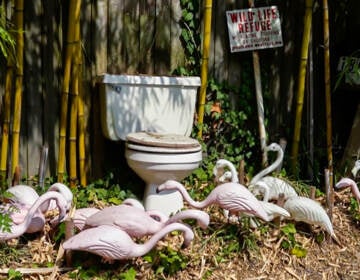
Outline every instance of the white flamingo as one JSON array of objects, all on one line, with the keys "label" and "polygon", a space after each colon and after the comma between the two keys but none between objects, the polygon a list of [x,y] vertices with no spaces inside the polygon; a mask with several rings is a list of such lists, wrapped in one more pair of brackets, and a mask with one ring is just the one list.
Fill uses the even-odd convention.
[{"label": "white flamingo", "polygon": [[356,176],[358,172],[360,169],[360,159],[358,160],[356,160],[354,165],[351,171],[354,178],[356,178]]},{"label": "white flamingo", "polygon": [[266,152],[272,151],[277,152],[277,157],[275,161],[252,178],[249,185],[249,190],[255,194],[255,195],[263,193],[268,194],[262,199],[265,201],[273,200],[277,200],[280,193],[283,193],[285,200],[293,196],[298,196],[297,192],[294,189],[289,183],[282,179],[276,177],[270,176],[264,176],[273,171],[282,163],[284,154],[282,149],[280,145],[276,143],[272,143],[265,148]]},{"label": "white flamingo", "polygon": [[335,240],[337,240],[334,232],[332,224],[329,217],[323,207],[318,202],[306,197],[298,196],[294,196],[287,199],[283,206],[290,214],[292,219],[314,225],[318,225],[325,229]]}]

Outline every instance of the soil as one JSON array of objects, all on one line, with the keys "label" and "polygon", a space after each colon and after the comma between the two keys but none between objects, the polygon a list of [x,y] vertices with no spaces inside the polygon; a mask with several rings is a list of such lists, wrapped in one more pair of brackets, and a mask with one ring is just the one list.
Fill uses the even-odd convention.
[{"label": "soil", "polygon": [[[75,252],[71,255],[72,267],[66,264],[66,256],[59,245],[53,242],[56,238],[50,230],[34,235],[25,235],[15,240],[0,244],[0,279],[9,279],[9,269],[19,269],[23,275],[21,279],[84,279],[77,268],[80,263],[84,270],[96,267],[95,273],[86,275],[91,279],[131,279],[120,275],[132,269],[136,271],[136,279],[274,279],[278,280],[299,279],[360,279],[360,230],[359,225],[350,210],[350,200],[352,196],[349,188],[335,194],[334,204],[332,217],[333,225],[338,242],[332,239],[318,227],[296,223],[296,231],[293,242],[300,244],[301,252],[306,252],[303,256],[294,254],[294,251],[284,247],[284,242],[288,238],[279,230],[289,221],[282,221],[269,226],[266,232],[262,232],[262,227],[255,229],[245,229],[240,225],[229,223],[225,220],[220,209],[213,207],[208,209],[211,219],[210,225],[206,230],[202,230],[194,224],[195,237],[189,248],[181,249],[182,235],[169,235],[158,243],[155,250],[165,251],[172,247],[172,252],[178,252],[182,259],[181,264],[185,264],[184,268],[176,271],[173,275],[160,270],[161,266],[158,261],[157,267],[146,258],[141,257],[125,261],[115,261],[111,264],[103,263],[100,257],[83,252]],[[318,240],[321,236],[325,236],[325,240]],[[324,206],[325,200],[319,200]],[[51,263],[57,265],[47,267]],[[235,244],[233,249],[229,244]]]}]

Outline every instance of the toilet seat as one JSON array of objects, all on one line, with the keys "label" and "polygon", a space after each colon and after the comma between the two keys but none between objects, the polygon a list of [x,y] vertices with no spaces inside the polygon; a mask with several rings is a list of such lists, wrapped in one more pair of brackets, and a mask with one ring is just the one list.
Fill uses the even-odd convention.
[{"label": "toilet seat", "polygon": [[190,153],[197,152],[201,150],[201,146],[198,141],[189,137],[181,135],[173,134],[166,134],[150,132],[135,132],[127,135],[127,146],[129,149],[146,152],[163,153]]}]

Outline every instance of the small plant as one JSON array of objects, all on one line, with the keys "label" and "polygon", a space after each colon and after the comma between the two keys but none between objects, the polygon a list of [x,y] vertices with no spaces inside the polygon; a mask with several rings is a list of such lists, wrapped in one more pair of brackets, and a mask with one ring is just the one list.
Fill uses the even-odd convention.
[{"label": "small plant", "polygon": [[74,194],[75,192],[74,199],[75,199],[77,208],[87,207],[92,204],[96,204],[100,202],[107,204],[119,205],[122,201],[128,197],[134,197],[134,195],[130,190],[124,190],[117,184],[112,181],[114,175],[110,174],[104,179],[100,179],[90,184],[85,188],[77,188],[73,189]]},{"label": "small plant", "polygon": [[302,246],[298,241],[297,243],[295,236],[297,232],[294,224],[290,223],[281,228],[281,231],[284,237],[283,241],[281,243],[282,248],[290,251],[291,254],[296,256],[299,257],[305,257],[307,254],[307,250],[304,248]]},{"label": "small plant", "polygon": [[349,212],[350,212],[353,219],[357,222],[359,222],[360,220],[359,204],[357,200],[353,197],[351,197],[350,200],[349,208]]},{"label": "small plant", "polygon": [[183,269],[187,267],[188,262],[188,258],[179,251],[176,251],[169,247],[167,247],[161,250],[153,250],[147,254],[143,259],[147,261],[152,264],[156,274],[160,274],[173,275],[178,271]]},{"label": "small plant", "polygon": [[8,275],[8,280],[19,280],[23,279],[21,272],[17,271],[16,270],[11,268],[10,270],[9,268]]}]

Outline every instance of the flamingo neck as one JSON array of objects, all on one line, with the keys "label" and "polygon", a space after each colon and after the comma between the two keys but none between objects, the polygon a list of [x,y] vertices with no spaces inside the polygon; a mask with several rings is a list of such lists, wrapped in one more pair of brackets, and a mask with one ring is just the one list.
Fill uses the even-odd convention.
[{"label": "flamingo neck", "polygon": [[177,223],[172,223],[167,225],[160,230],[155,233],[147,242],[143,244],[139,244],[135,243],[133,244],[132,257],[137,257],[142,256],[148,253],[157,243],[160,240],[167,234],[171,232],[176,230],[180,230],[184,232],[185,236],[184,237],[184,243],[186,242],[190,242],[192,239],[194,235],[190,228],[183,224]]},{"label": "flamingo neck", "polygon": [[278,151],[276,160],[270,165],[264,169],[254,176],[250,182],[250,186],[252,184],[254,184],[263,177],[268,174],[275,170],[278,166],[282,163],[284,154],[281,148],[277,150]]},{"label": "flamingo neck", "polygon": [[195,201],[192,199],[183,185],[179,183],[175,183],[177,184],[172,185],[166,189],[169,189],[178,190],[181,194],[187,203],[189,203],[192,207],[197,208],[203,208],[205,207],[203,202],[199,202]]},{"label": "flamingo neck", "polygon": [[15,238],[21,235],[26,231],[30,224],[33,217],[37,212],[39,207],[45,202],[51,199],[56,199],[58,202],[64,200],[64,199],[61,194],[60,194],[56,192],[46,192],[35,201],[35,202],[30,208],[27,214],[24,219],[23,223],[16,225],[13,224],[11,227],[11,232],[1,232],[0,235],[0,239],[10,239]]}]

